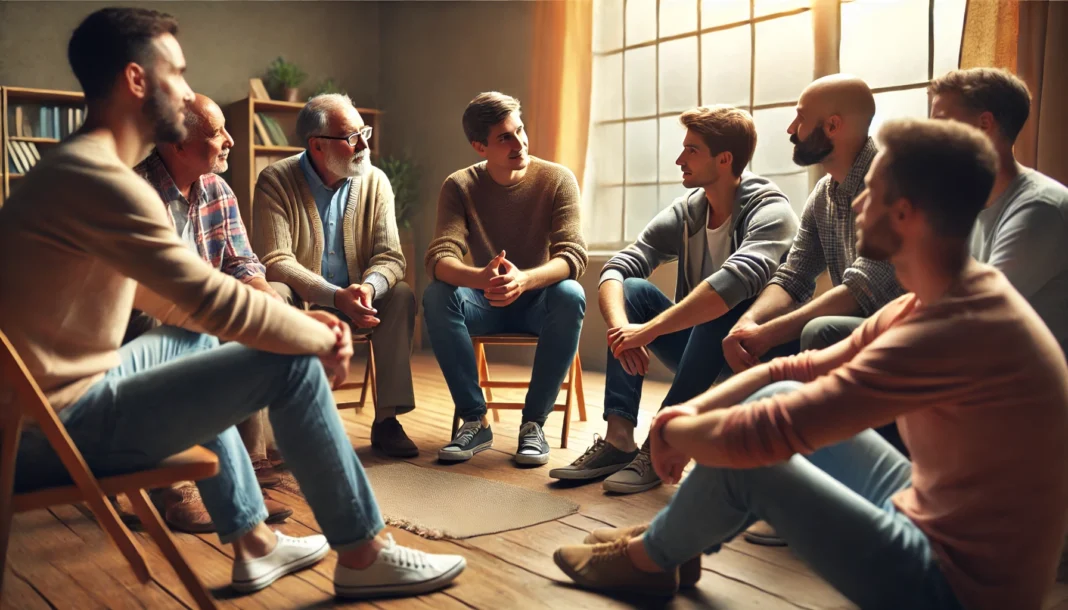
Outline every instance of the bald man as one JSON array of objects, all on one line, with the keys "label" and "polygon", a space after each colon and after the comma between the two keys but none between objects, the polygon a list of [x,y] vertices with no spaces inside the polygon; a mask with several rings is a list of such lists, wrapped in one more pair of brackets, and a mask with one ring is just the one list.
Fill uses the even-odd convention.
[{"label": "bald man", "polygon": [[[154,187],[167,207],[170,218],[183,241],[204,260],[217,269],[257,289],[279,298],[265,279],[265,269],[251,249],[245,227],[240,216],[236,197],[227,183],[217,173],[227,171],[229,154],[234,142],[225,127],[225,118],[219,106],[207,96],[199,94],[187,105],[185,116],[186,138],[178,143],[158,143],[152,153],[134,169]],[[172,528],[192,532],[213,531],[213,525],[194,485],[181,485],[154,495],[162,506],[165,519]],[[266,411],[261,411],[238,426],[261,487],[272,487],[281,481],[267,459],[265,433]],[[265,496],[270,523],[284,521],[293,511]],[[126,340],[132,340],[139,332],[158,323],[135,311]]]}]

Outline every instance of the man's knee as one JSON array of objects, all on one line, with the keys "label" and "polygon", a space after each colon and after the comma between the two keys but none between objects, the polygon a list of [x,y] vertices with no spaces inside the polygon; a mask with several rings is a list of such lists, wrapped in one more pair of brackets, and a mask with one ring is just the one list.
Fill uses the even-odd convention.
[{"label": "man's knee", "polygon": [[443,311],[452,304],[458,301],[458,294],[459,288],[450,284],[438,280],[434,280],[428,285],[423,294],[423,309],[428,319],[435,316]]},{"label": "man's knee", "polygon": [[849,336],[862,321],[861,317],[857,318],[838,316],[825,316],[814,319],[807,323],[801,334],[800,343],[802,351],[813,349],[820,350],[835,344]]},{"label": "man's knee", "polygon": [[404,315],[409,318],[414,319],[416,312],[417,304],[414,292],[406,282],[398,281],[389,292],[388,301],[383,304],[384,308],[388,308],[389,311]]},{"label": "man's knee", "polygon": [[272,281],[268,282],[270,287],[275,290],[285,303],[291,306],[300,307],[302,306],[302,302],[290,286],[284,283]]},{"label": "man's knee", "polygon": [[577,314],[580,318],[584,316],[586,307],[586,300],[584,291],[580,283],[572,279],[567,279],[546,288],[549,307],[553,309],[573,312]]}]

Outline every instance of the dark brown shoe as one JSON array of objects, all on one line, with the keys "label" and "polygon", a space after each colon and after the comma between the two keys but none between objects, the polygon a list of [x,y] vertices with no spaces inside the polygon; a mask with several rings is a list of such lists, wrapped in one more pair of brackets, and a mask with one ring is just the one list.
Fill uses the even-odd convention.
[{"label": "dark brown shoe", "polygon": [[270,462],[271,466],[276,468],[284,466],[284,461],[282,456],[280,452],[276,448],[272,447],[268,447],[266,451],[268,461]]},{"label": "dark brown shoe", "polygon": [[276,471],[269,459],[253,460],[253,465],[258,483],[263,488],[275,488],[281,481],[281,474]]},{"label": "dark brown shoe", "polygon": [[390,457],[401,458],[417,457],[419,453],[418,449],[414,442],[407,436],[398,420],[394,417],[373,424],[371,431],[371,446]]},{"label": "dark brown shoe", "polygon": [[268,513],[265,523],[271,524],[275,524],[283,522],[293,514],[293,510],[281,503],[271,497],[265,488],[263,492],[264,503]]},{"label": "dark brown shoe", "polygon": [[158,491],[153,498],[166,523],[174,530],[190,533],[209,533],[214,531],[214,526],[201,498],[198,488],[192,484],[185,484],[179,487],[162,489]]}]

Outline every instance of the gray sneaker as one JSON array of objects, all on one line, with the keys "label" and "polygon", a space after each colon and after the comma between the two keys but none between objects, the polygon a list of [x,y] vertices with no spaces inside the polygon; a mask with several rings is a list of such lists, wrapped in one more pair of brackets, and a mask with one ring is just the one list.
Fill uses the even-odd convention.
[{"label": "gray sneaker", "polygon": [[606,491],[623,494],[630,494],[645,491],[661,484],[661,480],[655,472],[651,460],[648,440],[631,463],[608,478],[603,483],[603,487]]},{"label": "gray sneaker", "polygon": [[549,459],[549,446],[546,440],[541,426],[535,422],[526,422],[520,428],[518,446],[515,456],[516,463],[522,465],[545,465]]},{"label": "gray sneaker", "polygon": [[553,469],[548,473],[551,478],[567,480],[587,480],[614,473],[626,466],[636,457],[639,451],[624,452],[618,449],[599,436],[595,434],[594,443],[584,454],[568,466]]},{"label": "gray sneaker", "polygon": [[451,443],[439,450],[438,457],[439,461],[456,462],[469,460],[475,454],[490,448],[493,440],[492,430],[488,427],[483,427],[479,419],[471,422],[466,422],[460,427]]}]

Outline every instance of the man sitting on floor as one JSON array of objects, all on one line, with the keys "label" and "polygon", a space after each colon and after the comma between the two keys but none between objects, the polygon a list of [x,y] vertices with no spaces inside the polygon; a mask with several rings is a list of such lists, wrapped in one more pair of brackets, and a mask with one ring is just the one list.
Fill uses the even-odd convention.
[{"label": "man sitting on floor", "polygon": [[933,82],[927,87],[932,97],[931,118],[958,120],[978,128],[989,137],[999,157],[998,174],[986,208],[979,215],[971,239],[971,254],[978,260],[999,269],[1036,311],[1064,349],[1068,348],[1068,259],[1062,251],[1068,242],[1068,188],[1050,177],[1017,162],[1013,150],[1014,144],[1029,115],[1031,98],[1025,83],[1007,71],[987,68],[951,71]]},{"label": "man sitting on floor", "polygon": [[410,364],[417,302],[411,289],[403,280],[407,264],[401,250],[390,183],[383,172],[370,164],[368,139],[373,135],[347,95],[326,94],[310,98],[297,116],[297,135],[305,151],[266,167],[258,176],[253,205],[254,249],[260,253],[271,285],[293,306],[326,309],[350,322],[362,333],[370,334],[377,368],[377,398],[371,434],[371,447],[391,457],[417,457],[419,448],[408,437],[396,417],[416,408]]},{"label": "man sitting on floor", "polygon": [[[605,398],[606,439],[600,439],[572,465],[550,471],[550,477],[573,480],[613,474],[603,483],[606,490],[621,493],[640,492],[660,484],[649,458],[649,440],[638,450],[633,436],[650,350],[676,374],[663,405],[679,404],[707,390],[725,365],[720,342],[764,287],[790,247],[799,224],[786,196],[771,181],[746,171],[757,143],[757,133],[748,112],[727,106],[694,108],[680,115],[680,121],[687,131],[676,164],[681,166],[683,185],[691,191],[655,216],[634,243],[611,258],[601,273],[599,306],[608,328],[609,356],[607,362]],[[674,302],[646,279],[658,266],[677,260],[678,267]]]},{"label": "man sitting on floor", "polygon": [[[194,98],[184,78],[185,63],[174,18],[145,8],[105,8],[90,15],[76,28],[69,43],[68,58],[85,94],[88,113],[84,126],[35,166],[0,212],[0,321],[90,468],[100,476],[151,468],[167,457],[201,443],[218,456],[219,474],[197,483],[221,541],[234,546],[233,587],[242,593],[260,589],[289,573],[319,562],[333,546],[338,552],[334,581],[337,595],[360,597],[386,594],[413,595],[444,586],[465,568],[463,557],[427,554],[400,546],[381,534],[384,525],[369,483],[336,411],[328,377],[342,382],[352,352],[351,333],[336,317],[324,312],[300,312],[212,268],[179,240],[158,194],[130,168],[147,155],[154,141],[182,141],[184,105]],[[252,465],[234,426],[259,410],[267,404],[277,441],[324,534],[293,539],[264,526],[267,515]],[[24,429],[17,450],[15,490],[55,485],[69,480],[59,459],[38,427]],[[129,313],[134,305],[164,322],[211,333],[234,343],[219,347],[216,338],[170,326],[160,327],[119,348]]]},{"label": "man sitting on floor", "polygon": [[[216,174],[227,171],[229,154],[234,142],[225,127],[225,117],[216,103],[206,96],[197,93],[193,102],[185,107],[185,138],[177,144],[161,140],[147,158],[133,170],[149,182],[160,196],[183,243],[213,267],[256,289],[278,298],[264,277],[265,270],[250,247],[235,195],[224,179]],[[152,495],[162,506],[164,519],[174,529],[195,533],[212,532],[214,527],[195,484],[184,482]],[[266,411],[261,410],[236,426],[254,466],[259,484],[265,489],[280,483],[280,477],[271,466],[266,453],[265,425]],[[292,510],[264,493],[264,501],[268,511],[267,523],[282,522],[292,514]]]},{"label": "man sitting on floor", "polygon": [[[887,123],[879,132],[883,147],[866,178],[867,188],[856,201],[859,251],[873,260],[893,260],[898,278],[909,291],[864,322],[848,340],[750,369],[688,403],[661,411],[653,421],[653,464],[666,481],[678,480],[692,457],[698,464],[663,511],[646,527],[594,531],[588,545],[559,548],[554,559],[580,586],[670,595],[700,578],[700,553],[714,552],[757,519],[768,521],[815,570],[862,609],[1038,609],[1054,578],[1068,511],[1068,364],[1053,335],[1004,275],[968,256],[968,237],[994,183],[997,156],[988,139],[976,129],[955,122],[906,120]],[[870,429],[896,419],[913,458],[911,462]]]},{"label": "man sitting on floor", "polygon": [[[457,414],[464,422],[452,440],[437,453],[442,461],[464,461],[491,446],[493,435],[486,417],[487,406],[479,381],[471,336],[499,333],[525,333],[539,336],[515,457],[517,464],[542,465],[549,461],[549,448],[542,429],[575,356],[585,312],[585,295],[577,280],[584,272],[588,259],[581,231],[579,189],[574,175],[565,167],[530,156],[518,99],[494,91],[478,95],[466,108],[462,121],[466,140],[485,161],[453,173],[443,184],[439,196],[435,236],[425,256],[427,274],[433,280],[423,295],[424,311],[432,347],[450,390]],[[476,266],[467,266],[462,260],[469,252]]]}]

